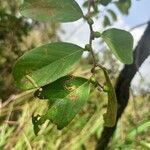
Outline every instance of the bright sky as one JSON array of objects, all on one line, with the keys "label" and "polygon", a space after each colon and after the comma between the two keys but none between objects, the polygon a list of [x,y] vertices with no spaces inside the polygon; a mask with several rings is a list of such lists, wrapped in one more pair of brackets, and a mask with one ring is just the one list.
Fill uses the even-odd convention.
[{"label": "bright sky", "polygon": [[[150,0],[132,0],[132,6],[129,12],[129,15],[127,16],[122,16],[113,5],[110,4],[108,7],[114,8],[118,15],[118,21],[112,26],[114,27],[123,29],[128,30],[132,27],[136,26],[137,25],[148,21],[149,19],[150,21]],[[66,33],[64,34],[66,35],[62,34],[62,40],[67,42],[71,42],[79,45],[83,47],[84,45],[88,43],[89,31],[89,30],[88,26],[84,23],[82,19],[79,19],[81,20],[71,23],[66,23],[61,25]],[[149,59],[147,59],[140,69],[140,71],[145,80],[145,83],[150,85],[150,81],[149,77],[150,71],[150,56]],[[138,41],[141,37],[146,27],[146,25],[139,28],[137,28],[131,32],[134,38],[134,45],[136,45]],[[100,26],[100,22],[103,17],[103,14],[100,14],[100,18],[97,20],[95,20],[95,24],[94,29],[99,31],[100,30],[103,28]],[[139,82],[140,78],[139,74],[137,74],[134,79],[132,83],[133,86],[139,86]],[[95,49],[99,50],[101,48],[97,40],[95,43]],[[80,6],[82,6],[83,0],[76,0]],[[144,82],[143,84],[140,84],[140,86],[145,86]]]},{"label": "bright sky", "polygon": [[150,20],[150,0],[132,0],[132,6],[129,13],[129,16],[123,17],[123,19],[125,22],[126,23],[130,26],[134,26],[136,25],[147,21]]}]

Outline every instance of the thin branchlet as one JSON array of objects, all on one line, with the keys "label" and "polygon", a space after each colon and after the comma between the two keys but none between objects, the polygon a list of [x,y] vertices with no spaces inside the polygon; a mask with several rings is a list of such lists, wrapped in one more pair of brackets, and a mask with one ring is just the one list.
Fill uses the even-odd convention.
[{"label": "thin branchlet", "polygon": [[[101,67],[99,68],[104,69],[104,67],[99,64],[97,64],[93,48],[93,42],[94,38],[93,33],[94,33],[93,24],[94,23],[92,19],[90,17],[91,12],[91,8],[94,4],[94,0],[88,0],[88,10],[86,15],[85,18],[86,19],[89,26],[90,31],[89,44],[88,45],[90,46],[90,50],[89,50],[92,56],[93,60],[93,66],[91,70],[91,72],[94,76],[96,67]],[[102,86],[97,80],[97,84],[99,88],[103,90],[104,86],[103,88],[103,84]]]},{"label": "thin branchlet", "polygon": [[90,32],[89,44],[91,48],[90,51],[93,58],[93,65],[95,68],[96,64],[96,60],[93,49],[93,41],[94,39],[93,34],[94,32],[92,23],[89,21],[89,19],[93,21],[90,17],[91,9],[92,4],[93,6],[94,0],[88,0],[88,11],[86,17],[87,19],[88,17],[87,22],[89,26]]}]

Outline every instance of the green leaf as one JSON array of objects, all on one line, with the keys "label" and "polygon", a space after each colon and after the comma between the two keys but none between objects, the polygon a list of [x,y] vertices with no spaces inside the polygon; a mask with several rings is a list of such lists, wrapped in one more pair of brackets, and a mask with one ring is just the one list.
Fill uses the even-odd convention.
[{"label": "green leaf", "polygon": [[13,75],[16,82],[16,85],[20,88],[25,90],[40,87],[50,83],[67,74],[71,71],[73,65],[79,61],[81,57],[84,50],[80,47],[76,45],[70,43],[56,42],[58,43],[53,43],[44,45],[40,47],[34,49],[30,51],[25,53],[16,63],[13,69]]},{"label": "green leaf", "polygon": [[70,22],[75,21],[83,17],[83,13],[78,4],[73,0],[25,0],[21,8],[21,14],[26,17],[28,17],[34,19],[38,21],[48,22],[51,21],[66,22]]},{"label": "green leaf", "polygon": [[147,131],[150,127],[150,121],[148,120],[146,121],[144,121],[136,125],[136,128],[134,128],[130,129],[127,135],[127,139],[130,140],[134,140],[136,135],[140,134],[140,133],[145,131],[146,133],[146,129]]},{"label": "green leaf", "polygon": [[119,0],[121,1],[114,2],[117,7],[122,14],[127,15],[128,15],[130,7],[131,7],[131,0]]},{"label": "green leaf", "polygon": [[108,16],[105,16],[103,21],[103,25],[104,27],[109,26],[111,25],[110,18],[109,20]]},{"label": "green leaf", "polygon": [[108,96],[108,100],[107,111],[104,115],[105,126],[109,127],[113,127],[116,123],[117,111],[117,100],[114,88],[111,82],[108,74],[106,69],[105,68],[101,68],[103,71],[105,76],[107,89]]},{"label": "green leaf", "polygon": [[40,126],[41,125],[48,119],[55,124],[56,124],[58,129],[61,129],[68,125],[75,116],[86,102],[89,95],[90,90],[89,86],[90,82],[86,79],[85,78],[69,76],[65,76],[50,84],[43,87],[42,86],[42,90],[39,90],[35,92],[35,96],[36,96],[43,99],[47,99],[52,102],[50,103],[52,104],[48,111],[45,114],[38,118],[34,117],[34,125],[35,133],[37,134],[38,129],[40,129],[39,125]]},{"label": "green leaf", "polygon": [[85,1],[82,6],[86,8],[88,7],[88,1]]},{"label": "green leaf", "polygon": [[110,14],[114,22],[115,21],[117,20],[117,16],[113,10],[109,9],[107,10],[109,14]]},{"label": "green leaf", "polygon": [[99,0],[99,3],[105,6],[106,6],[113,0]]},{"label": "green leaf", "polygon": [[133,39],[132,35],[128,32],[124,30],[112,28],[107,30],[102,33],[102,37],[107,44],[108,46],[116,57],[122,62],[125,64],[132,64],[133,62],[133,50],[132,52],[133,46]]}]

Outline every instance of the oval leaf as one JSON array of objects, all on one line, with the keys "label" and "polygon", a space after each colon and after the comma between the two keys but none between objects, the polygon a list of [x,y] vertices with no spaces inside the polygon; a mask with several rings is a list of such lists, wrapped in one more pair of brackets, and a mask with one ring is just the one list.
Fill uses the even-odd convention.
[{"label": "oval leaf", "polygon": [[51,21],[66,22],[70,22],[75,21],[83,17],[83,13],[78,4],[73,0],[25,0],[21,8],[21,14],[24,16],[34,19],[38,21],[48,22]]},{"label": "oval leaf", "polygon": [[48,119],[52,122],[57,125],[58,129],[61,129],[68,125],[75,116],[80,110],[85,103],[89,95],[90,87],[89,89],[89,84],[90,84],[88,80],[80,77],[66,76],[67,77],[63,77],[52,83],[43,87],[42,86],[42,90],[43,91],[39,90],[35,93],[35,96],[37,96],[40,98],[44,99],[48,99],[53,103],[46,114],[39,117],[39,115],[34,117],[33,120],[35,122],[33,122],[36,135],[39,130],[39,125],[41,125]]},{"label": "oval leaf", "polygon": [[113,28],[107,30],[102,33],[102,37],[107,44],[110,49],[111,49],[113,53],[119,60],[125,64],[129,64],[133,63],[133,50],[132,52],[133,46],[133,39],[132,35],[128,32],[127,31]]},{"label": "oval leaf", "polygon": [[113,127],[116,123],[117,111],[117,100],[115,91],[110,79],[106,69],[104,68],[102,68],[103,71],[105,76],[107,89],[108,96],[108,100],[107,111],[104,115],[105,126],[109,127]]},{"label": "oval leaf", "polygon": [[113,10],[109,9],[107,10],[108,12],[111,16],[114,22],[115,21],[117,20],[117,16],[115,12]]},{"label": "oval leaf", "polygon": [[17,85],[19,87],[22,89],[30,89],[40,87],[50,83],[65,75],[69,72],[70,72],[71,67],[77,62],[78,62],[81,57],[83,52],[82,48],[76,45],[68,43],[59,42],[57,43],[53,43],[44,45],[40,47],[34,49],[24,54],[16,63],[13,69],[13,75]]},{"label": "oval leaf", "polygon": [[103,25],[104,27],[108,26],[112,25],[111,24],[110,20],[108,16],[105,16],[103,21]]},{"label": "oval leaf", "polygon": [[112,0],[99,0],[99,3],[105,6],[106,6],[110,3],[111,3]]}]

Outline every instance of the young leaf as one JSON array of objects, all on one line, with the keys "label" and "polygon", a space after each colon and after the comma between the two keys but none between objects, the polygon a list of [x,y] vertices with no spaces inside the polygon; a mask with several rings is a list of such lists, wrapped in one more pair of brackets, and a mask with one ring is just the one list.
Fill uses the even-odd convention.
[{"label": "young leaf", "polygon": [[113,10],[109,9],[107,10],[108,12],[111,16],[114,22],[115,21],[117,20],[117,16],[115,12]]},{"label": "young leaf", "polygon": [[16,85],[20,88],[25,90],[40,87],[50,83],[67,74],[75,63],[78,62],[81,57],[83,52],[82,48],[76,45],[70,43],[56,42],[58,43],[53,43],[44,45],[40,47],[34,49],[24,54],[16,63],[13,69],[13,75],[16,82]]},{"label": "young leaf", "polygon": [[66,22],[70,22],[75,21],[83,17],[83,13],[78,4],[73,0],[25,0],[21,8],[21,14],[24,16],[34,19],[38,21],[48,22],[51,21]]},{"label": "young leaf", "polygon": [[[39,90],[35,92],[35,96],[36,96],[43,99],[47,99],[52,102],[52,104],[47,113],[44,114],[46,115],[43,115],[36,120],[34,120],[34,128],[37,135],[37,129],[39,129],[39,125],[41,125],[48,119],[52,122],[57,125],[58,129],[61,129],[68,125],[75,116],[80,110],[85,103],[89,95],[90,88],[89,87],[90,82],[86,79],[85,78],[69,76],[65,76],[50,84],[43,87],[42,86],[42,90],[43,91]],[[36,117],[33,118],[36,119]]]},{"label": "young leaf", "polygon": [[106,6],[113,0],[99,0],[99,3],[105,6]]},{"label": "young leaf", "polygon": [[122,0],[114,2],[117,7],[122,14],[127,15],[128,15],[130,7],[131,7],[131,0]]},{"label": "young leaf", "polygon": [[112,25],[111,24],[110,20],[108,16],[105,16],[103,21],[103,25],[104,27],[108,26]]},{"label": "young leaf", "polygon": [[112,28],[107,30],[102,33],[102,37],[107,44],[108,46],[112,51],[115,56],[122,62],[126,64],[132,64],[133,62],[133,50],[132,52],[133,46],[133,39],[132,35],[128,32],[124,30]]},{"label": "young leaf", "polygon": [[105,126],[109,127],[113,127],[114,126],[116,122],[117,112],[117,100],[114,88],[111,82],[108,74],[105,68],[102,68],[105,76],[107,89],[108,96],[108,100],[107,111],[104,115]]}]

